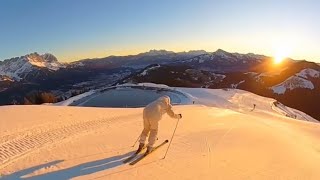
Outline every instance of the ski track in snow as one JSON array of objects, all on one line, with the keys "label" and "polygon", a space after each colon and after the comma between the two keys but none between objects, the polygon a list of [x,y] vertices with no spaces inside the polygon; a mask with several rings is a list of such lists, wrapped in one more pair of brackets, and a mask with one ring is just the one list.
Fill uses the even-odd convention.
[{"label": "ski track in snow", "polygon": [[11,162],[20,157],[47,144],[51,144],[57,142],[74,135],[82,133],[87,130],[98,128],[98,127],[108,125],[109,119],[101,119],[97,120],[89,121],[85,122],[81,122],[74,124],[70,124],[66,126],[59,128],[41,132],[35,133],[34,131],[31,135],[27,135],[23,137],[18,137],[12,140],[10,140],[0,145],[0,163],[1,163],[0,167],[6,165],[6,162],[10,161]]}]

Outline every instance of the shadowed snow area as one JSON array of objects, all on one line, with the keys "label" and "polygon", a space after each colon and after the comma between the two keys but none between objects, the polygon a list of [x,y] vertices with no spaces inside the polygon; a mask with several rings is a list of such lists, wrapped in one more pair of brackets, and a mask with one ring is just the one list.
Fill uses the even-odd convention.
[{"label": "shadowed snow area", "polygon": [[[175,88],[159,86],[157,88],[167,88],[178,98],[183,96],[183,100],[177,99],[176,103],[180,103],[185,105],[174,105],[173,110],[177,113],[182,113],[183,117],[180,121],[166,159],[162,159],[168,145],[162,147],[134,166],[121,163],[125,158],[131,155],[137,147],[131,147],[139,135],[142,129],[142,108],[103,108],[59,106],[6,106],[0,107],[0,172],[2,179],[47,179],[51,180],[60,179],[197,179],[320,179],[319,167],[320,157],[320,132],[319,123],[302,112],[285,106],[273,99],[266,98],[244,91],[233,89],[219,89],[215,90],[205,89]],[[170,139],[177,121],[165,115],[160,124],[158,144],[166,139]],[[108,91],[92,93],[72,101],[83,103],[98,97]],[[118,89],[124,91],[129,89],[123,87]]]}]

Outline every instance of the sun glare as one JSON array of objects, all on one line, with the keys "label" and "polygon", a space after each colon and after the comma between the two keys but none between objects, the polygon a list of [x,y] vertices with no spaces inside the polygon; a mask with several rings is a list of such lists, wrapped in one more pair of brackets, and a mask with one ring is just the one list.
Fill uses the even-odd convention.
[{"label": "sun glare", "polygon": [[275,64],[279,64],[283,61],[285,57],[281,55],[276,55],[274,58],[274,62]]},{"label": "sun glare", "polygon": [[278,47],[275,52],[274,57],[274,62],[275,64],[279,64],[286,58],[287,58],[290,52],[288,47],[286,46],[281,46],[283,47]]}]

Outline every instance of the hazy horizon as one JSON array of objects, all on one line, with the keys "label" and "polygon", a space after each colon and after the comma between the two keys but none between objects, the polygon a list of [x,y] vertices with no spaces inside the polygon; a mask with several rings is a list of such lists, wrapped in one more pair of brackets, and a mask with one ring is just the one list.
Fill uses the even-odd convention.
[{"label": "hazy horizon", "polygon": [[[229,53],[235,53],[246,54],[250,54],[263,55],[269,57],[273,57],[272,55],[255,53],[256,52],[242,52],[244,53],[230,51],[225,49],[217,48],[219,49],[217,49],[213,51],[209,51],[201,49],[188,50],[182,51],[177,51],[165,49],[150,49],[142,52],[138,52],[130,54],[114,54],[98,57],[86,57],[69,61],[63,61],[61,60],[56,56],[58,60],[58,61],[63,62],[67,62],[65,63],[79,61],[79,60],[94,59],[106,58],[114,56],[119,56],[117,57],[124,56],[133,56],[149,52],[154,50],[157,51],[162,51],[162,50],[170,52],[179,53],[194,51],[204,51],[208,53],[213,53],[220,49]],[[54,53],[46,52],[30,52],[30,53],[22,55],[20,55],[12,57],[11,58],[24,56],[33,53],[37,53],[41,55],[47,53],[49,53],[55,56],[55,54]],[[305,60],[311,62],[320,63],[320,62],[312,61],[311,61],[307,59],[295,59],[291,57],[286,57],[295,60]],[[2,59],[4,60],[0,60],[1,61],[8,60],[6,59]]]},{"label": "hazy horizon", "polygon": [[265,2],[257,2],[252,0],[238,1],[233,0],[225,1],[213,0],[184,1],[180,0],[172,1],[167,0],[161,1],[132,1],[126,0],[117,2],[101,0],[89,1],[62,0],[52,1],[34,0],[28,1],[18,0],[0,1],[0,16],[5,18],[0,19],[1,30],[0,37],[0,61],[34,52],[45,53],[53,53],[61,62],[68,62],[90,58],[99,58],[113,55],[117,56],[138,54],[154,49],[163,49],[176,52],[195,50],[203,50],[211,52],[221,49],[230,52],[262,54],[268,56],[284,56],[299,60],[303,59],[320,63],[320,53],[317,49],[320,45],[320,22],[316,20],[320,15],[317,7],[320,7],[320,2],[314,0],[298,1],[285,0],[280,2],[273,0]]}]

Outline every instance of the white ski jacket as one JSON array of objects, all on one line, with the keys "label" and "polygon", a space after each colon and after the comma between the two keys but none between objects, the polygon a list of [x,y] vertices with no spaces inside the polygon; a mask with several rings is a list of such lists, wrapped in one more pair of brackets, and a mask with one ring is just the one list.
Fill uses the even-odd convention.
[{"label": "white ski jacket", "polygon": [[152,123],[153,122],[157,122],[161,120],[162,117],[166,112],[170,117],[178,119],[179,117],[179,115],[174,113],[172,110],[172,106],[170,103],[170,98],[167,96],[162,96],[155,101],[146,106],[143,111],[143,118],[146,119]]},{"label": "white ski jacket", "polygon": [[170,98],[167,96],[163,96],[146,106],[143,111],[143,122],[144,128],[140,136],[140,138],[139,143],[144,144],[149,133],[150,132],[149,138],[148,141],[148,147],[153,147],[157,138],[158,130],[158,126],[159,122],[164,114],[167,113],[170,117],[175,118],[179,118],[180,115],[176,114],[172,111],[172,107],[170,103]]}]

